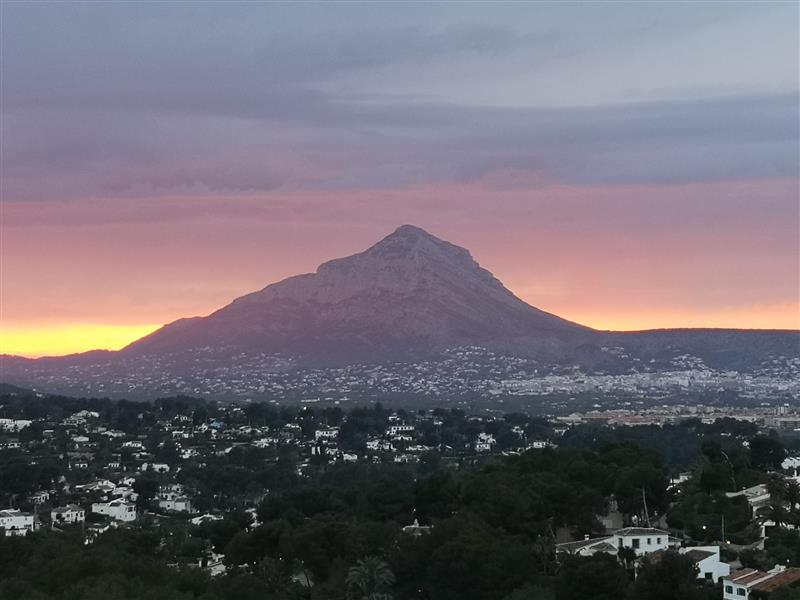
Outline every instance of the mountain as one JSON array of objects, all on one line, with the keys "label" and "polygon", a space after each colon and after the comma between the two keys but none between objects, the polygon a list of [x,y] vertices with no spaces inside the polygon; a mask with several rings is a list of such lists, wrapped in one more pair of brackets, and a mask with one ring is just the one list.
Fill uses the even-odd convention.
[{"label": "mountain", "polygon": [[[652,391],[652,377],[662,372],[669,381],[700,381],[711,391],[759,383],[757,393],[800,389],[800,331],[681,329],[629,332],[597,331],[525,304],[473,259],[468,251],[406,224],[363,252],[321,264],[315,273],[294,276],[241,297],[208,316],[176,320],[117,352],[101,351],[35,360],[9,356],[0,356],[0,381],[62,393],[141,396],[177,393],[245,397],[302,396],[340,389],[360,390],[425,388],[430,393],[470,392],[474,383],[484,392],[508,379],[536,378],[548,373],[575,373],[577,387],[587,386],[580,373],[634,376],[638,380],[603,382],[605,393],[618,384],[627,394],[633,388]],[[380,378],[374,374],[375,368],[384,369]]]},{"label": "mountain", "polygon": [[178,352],[205,347],[231,353],[280,353],[299,357],[303,364],[334,365],[368,361],[400,361],[429,357],[445,349],[465,345],[535,353],[552,352],[591,337],[592,330],[540,310],[523,302],[476,262],[467,250],[442,240],[417,227],[406,224],[364,252],[324,263],[313,273],[292,277],[240,298],[208,316],[176,321],[137,341],[121,351],[128,355]]}]

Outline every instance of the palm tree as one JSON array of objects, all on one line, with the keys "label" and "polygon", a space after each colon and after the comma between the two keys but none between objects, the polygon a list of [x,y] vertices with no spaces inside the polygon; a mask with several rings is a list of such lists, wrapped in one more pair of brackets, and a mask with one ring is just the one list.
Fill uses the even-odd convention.
[{"label": "palm tree", "polygon": [[766,487],[773,504],[780,503],[786,499],[787,484],[781,476],[773,476],[766,482]]},{"label": "palm tree", "polygon": [[349,569],[346,580],[348,600],[391,600],[392,596],[389,592],[395,581],[394,575],[386,562],[375,556],[370,556],[358,561],[356,565]]},{"label": "palm tree", "polygon": [[770,507],[767,513],[768,518],[774,522],[777,527],[779,527],[783,524],[787,522],[788,514],[782,503],[776,503]]},{"label": "palm tree", "polygon": [[785,491],[785,497],[789,504],[789,510],[793,513],[797,510],[800,503],[800,482],[791,479],[787,481]]}]

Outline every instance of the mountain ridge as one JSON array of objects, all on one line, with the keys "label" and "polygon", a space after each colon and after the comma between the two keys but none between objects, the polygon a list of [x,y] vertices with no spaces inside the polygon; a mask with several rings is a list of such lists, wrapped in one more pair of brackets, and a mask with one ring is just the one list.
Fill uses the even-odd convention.
[{"label": "mountain ridge", "polygon": [[415,226],[404,225],[362,252],[322,263],[315,272],[290,277],[243,296],[205,317],[178,320],[127,346],[122,353],[174,350],[211,341],[247,350],[270,351],[286,348],[315,362],[313,355],[319,354],[320,346],[335,345],[343,362],[362,359],[375,352],[382,358],[402,359],[466,343],[478,342],[493,344],[498,340],[538,335],[547,338],[573,337],[593,330],[530,306],[517,297],[489,272],[478,264],[467,250],[438,238]]},{"label": "mountain ridge", "polygon": [[[324,262],[314,272],[293,276],[239,297],[208,315],[177,319],[118,351],[97,350],[73,355],[32,359],[0,354],[0,379],[22,385],[74,377],[74,367],[100,381],[143,376],[150,368],[163,371],[162,380],[180,379],[186,372],[205,381],[206,372],[221,380],[234,369],[296,370],[338,368],[353,365],[408,364],[439,360],[453,348],[472,347],[533,361],[544,369],[569,367],[598,372],[627,373],[645,368],[658,370],[684,355],[694,357],[710,368],[752,371],[773,357],[800,360],[800,331],[699,328],[670,328],[624,332],[593,329],[531,306],[516,296],[474,259],[468,250],[438,238],[417,227],[405,224],[362,252]],[[255,358],[258,367],[243,367]]]}]

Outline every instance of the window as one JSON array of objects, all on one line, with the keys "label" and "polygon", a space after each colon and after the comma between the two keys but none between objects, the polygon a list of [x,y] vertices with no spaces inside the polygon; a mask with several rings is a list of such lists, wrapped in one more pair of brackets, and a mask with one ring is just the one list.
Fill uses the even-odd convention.
[{"label": "window", "polygon": [[647,544],[648,546],[652,544],[652,538],[647,538]]},{"label": "window", "polygon": [[705,572],[704,577],[707,580],[712,580],[713,574],[712,572]]},{"label": "window", "polygon": [[657,540],[657,544],[659,544],[660,546],[661,542],[661,537],[656,538]]},{"label": "window", "polygon": [[726,585],[725,588],[725,593],[730,594],[734,593],[733,592],[733,587],[730,585]]},{"label": "window", "polygon": [[618,538],[618,547],[621,548],[624,546],[624,541],[622,537]]},{"label": "window", "polygon": [[638,549],[640,546],[640,540],[637,538],[633,538],[632,542],[632,546],[634,549]]},{"label": "window", "polygon": [[737,595],[742,596],[746,596],[746,592],[744,588],[738,588],[737,591]]}]

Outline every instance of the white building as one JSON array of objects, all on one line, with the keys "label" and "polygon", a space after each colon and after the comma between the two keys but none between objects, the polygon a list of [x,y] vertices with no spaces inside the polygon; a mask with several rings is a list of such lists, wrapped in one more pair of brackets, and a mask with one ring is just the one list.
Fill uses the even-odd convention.
[{"label": "white building", "polygon": [[315,431],[315,441],[326,440],[334,440],[338,437],[339,431],[339,427],[331,427],[327,428],[321,429]]},{"label": "white building", "polygon": [[586,537],[580,541],[557,544],[556,551],[581,556],[591,556],[597,553],[617,554],[621,548],[632,548],[637,556],[642,556],[655,552],[677,547],[677,543],[670,539],[668,532],[653,528],[643,528],[629,527],[615,531],[612,535],[595,538]]},{"label": "white building", "polygon": [[0,528],[6,536],[25,536],[30,532],[35,531],[36,527],[35,515],[17,510],[10,509],[0,511]]},{"label": "white building", "polygon": [[727,577],[730,573],[730,565],[720,560],[720,548],[717,546],[696,546],[698,547],[684,548],[680,549],[679,552],[691,558],[697,565],[699,569],[698,578],[707,580],[716,583],[720,578]]},{"label": "white building", "polygon": [[476,452],[490,452],[492,448],[492,444],[487,442],[477,441],[474,446]]},{"label": "white building", "polygon": [[415,427],[412,425],[404,425],[396,425],[390,426],[387,430],[387,435],[392,436],[403,434],[407,434],[415,432]]},{"label": "white building", "polygon": [[629,527],[615,531],[613,535],[614,541],[614,545],[619,549],[623,547],[628,547],[633,549],[638,557],[660,550],[667,550],[670,546],[670,540],[668,532],[653,528],[647,528]]},{"label": "white building", "polygon": [[800,568],[789,568],[778,566],[767,572],[758,571],[753,569],[744,569],[735,571],[723,579],[723,600],[750,600],[752,592],[768,593],[780,588],[797,583],[800,579]]},{"label": "white building", "polygon": [[278,439],[274,437],[264,437],[253,442],[253,446],[259,448],[267,448],[275,446],[279,443]]},{"label": "white building", "polygon": [[192,518],[190,521],[193,525],[200,525],[206,522],[211,522],[220,520],[224,519],[222,515],[215,514],[211,514],[207,513],[207,514],[200,515]]},{"label": "white building", "polygon": [[171,512],[188,513],[194,512],[191,501],[185,494],[183,486],[176,484],[160,486],[158,497],[158,505],[160,509]]},{"label": "white building", "polygon": [[584,539],[579,541],[562,543],[556,545],[556,553],[566,553],[578,556],[586,557],[601,553],[616,555],[618,550],[610,536],[605,536],[598,538],[590,538],[587,534]]},{"label": "white building", "polygon": [[14,419],[4,418],[0,418],[0,430],[8,432],[18,432],[23,429],[29,426],[33,422],[30,420]]},{"label": "white building", "polygon": [[432,527],[420,525],[418,520],[416,518],[412,525],[407,525],[402,528],[403,533],[417,537],[421,536],[421,535],[430,533]]},{"label": "white building", "polygon": [[159,473],[166,473],[170,471],[170,466],[165,463],[150,463],[145,462],[141,466],[140,470],[143,472],[148,471]]},{"label": "white building", "polygon": [[78,412],[63,420],[61,424],[72,427],[80,427],[85,425],[89,419],[95,419],[99,418],[99,413],[92,411],[84,410]]},{"label": "white building", "polygon": [[128,522],[136,520],[136,508],[134,503],[121,499],[117,499],[107,502],[93,503],[91,507],[91,512],[108,516],[116,520],[121,521]]},{"label": "white building", "polygon": [[212,552],[207,556],[202,558],[199,563],[200,567],[209,573],[213,577],[224,574],[226,572],[227,568],[224,562],[224,555]]},{"label": "white building", "polygon": [[726,497],[731,498],[733,497],[744,496],[753,510],[756,510],[770,503],[770,494],[765,483],[754,486],[737,492],[726,492]]},{"label": "white building", "polygon": [[490,451],[496,443],[496,441],[493,435],[483,432],[478,434],[477,439],[474,444],[475,450],[478,452],[486,452]]},{"label": "white building", "polygon": [[527,446],[528,449],[544,449],[549,447],[552,445],[548,441],[542,440],[535,440],[530,442]]},{"label": "white building", "polygon": [[80,523],[85,521],[85,512],[83,508],[74,504],[70,504],[66,506],[54,508],[51,512],[51,521],[52,525],[58,525],[62,524],[66,525]]},{"label": "white building", "polygon": [[784,470],[794,470],[796,475],[800,467],[800,456],[792,456],[785,458],[781,465]]},{"label": "white building", "polygon": [[392,450],[392,445],[390,442],[381,440],[376,438],[374,439],[370,439],[366,442],[366,446],[368,450],[379,451],[388,451]]},{"label": "white building", "polygon": [[50,491],[38,491],[28,497],[31,503],[37,505],[43,504],[50,500]]},{"label": "white building", "polygon": [[165,499],[159,499],[158,504],[159,508],[164,511],[182,513],[188,513],[190,514],[194,512],[192,504],[190,499],[184,496],[175,496]]}]

